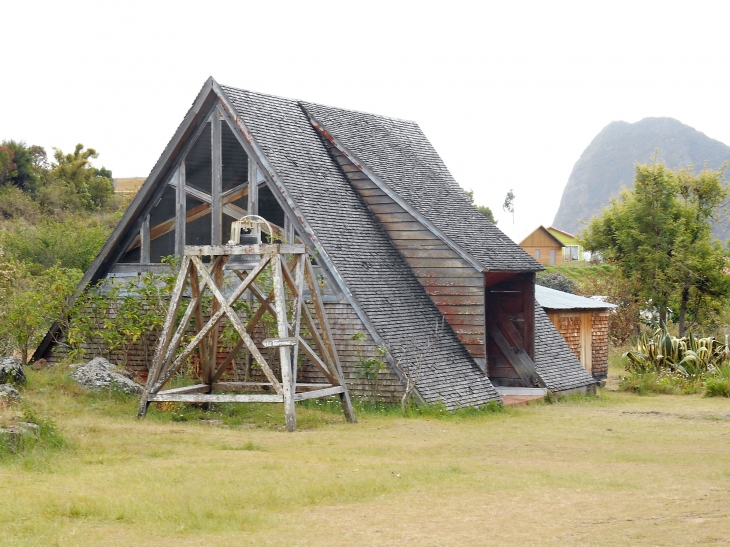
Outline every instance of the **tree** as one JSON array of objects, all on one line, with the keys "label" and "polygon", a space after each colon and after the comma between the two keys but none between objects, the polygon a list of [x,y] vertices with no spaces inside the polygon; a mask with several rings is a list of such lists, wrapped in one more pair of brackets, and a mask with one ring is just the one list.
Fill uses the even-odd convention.
[{"label": "tree", "polygon": [[507,212],[511,213],[514,225],[514,205],[515,195],[512,188],[508,191],[503,204],[503,210]]},{"label": "tree", "polygon": [[62,181],[79,196],[82,206],[88,210],[97,209],[107,204],[113,196],[112,172],[103,167],[99,170],[91,165],[91,159],[97,158],[98,154],[95,149],[89,148],[85,150],[83,144],[77,144],[73,153],[65,154],[59,149],[54,149],[54,156],[55,162],[51,170],[52,176]]},{"label": "tree", "polygon": [[730,283],[724,271],[729,256],[720,243],[712,239],[710,221],[728,197],[728,192],[724,184],[724,167],[716,171],[705,169],[697,176],[691,168],[674,172],[656,160],[653,164],[637,166],[634,190],[626,190],[589,223],[582,236],[582,243],[587,250],[600,253],[606,261],[617,266],[623,276],[634,281],[638,297],[657,307],[661,321],[666,322],[668,308],[679,309],[679,325],[680,337],[684,335],[689,324],[695,325],[716,313],[723,300],[730,292]]},{"label": "tree", "polygon": [[467,197],[474,206],[476,210],[496,226],[497,222],[494,217],[492,210],[488,206],[478,205],[474,204],[474,194],[473,190],[463,191]]}]

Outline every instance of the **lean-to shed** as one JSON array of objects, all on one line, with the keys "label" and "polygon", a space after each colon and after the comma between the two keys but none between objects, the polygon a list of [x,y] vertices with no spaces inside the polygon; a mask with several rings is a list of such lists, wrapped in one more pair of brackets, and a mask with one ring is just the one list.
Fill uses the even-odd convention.
[{"label": "lean-to shed", "polygon": [[536,285],[535,291],[536,299],[586,370],[598,381],[607,378],[608,364],[608,348],[609,314],[617,307],[613,304],[560,291],[546,287]]},{"label": "lean-to shed", "polygon": [[[372,388],[357,366],[382,346],[389,350],[391,368],[382,375],[378,398],[394,398],[401,391],[404,379],[392,362],[410,348],[427,345],[438,325],[444,324],[436,343],[423,357],[425,374],[417,388],[420,399],[454,408],[500,400],[494,386],[544,387],[555,392],[592,389],[593,382],[535,300],[535,272],[543,268],[473,207],[416,123],[222,86],[209,78],[158,162],[82,281],[90,284],[107,276],[125,276],[160,267],[161,256],[183,253],[185,245],[219,245],[227,240],[232,221],[248,213],[264,216],[288,241],[300,240],[308,247],[322,281],[328,319],[351,393],[370,394]],[[55,326],[35,353],[37,358],[48,354],[59,334]],[[351,339],[356,331],[366,334],[362,344]]]}]

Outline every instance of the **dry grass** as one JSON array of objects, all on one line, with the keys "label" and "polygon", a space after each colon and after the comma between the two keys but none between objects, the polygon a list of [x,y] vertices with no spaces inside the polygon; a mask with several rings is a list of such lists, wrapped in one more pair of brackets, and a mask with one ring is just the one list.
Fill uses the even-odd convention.
[{"label": "dry grass", "polygon": [[256,407],[226,425],[210,426],[199,419],[174,423],[168,414],[153,413],[144,423],[133,418],[135,401],[117,397],[91,397],[43,372],[33,374],[24,398],[54,418],[73,446],[46,459],[0,467],[0,545],[89,545],[383,545],[678,545],[726,542],[730,516],[730,401],[692,396],[639,397],[631,394],[606,392],[598,398],[510,409],[506,412],[450,418],[365,414],[357,425],[346,425],[338,414],[309,407],[299,410],[304,430],[291,435],[279,430],[281,407]]}]

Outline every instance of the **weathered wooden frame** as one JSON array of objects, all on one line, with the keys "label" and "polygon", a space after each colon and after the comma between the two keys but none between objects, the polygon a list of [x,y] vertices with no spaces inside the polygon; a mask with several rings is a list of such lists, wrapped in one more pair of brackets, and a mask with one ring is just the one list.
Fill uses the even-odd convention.
[{"label": "weathered wooden frame", "polygon": [[[330,330],[317,280],[303,244],[263,244],[249,246],[233,245],[186,246],[164,325],[159,336],[145,388],[140,401],[138,417],[144,418],[150,403],[168,401],[202,403],[225,402],[276,402],[284,404],[287,430],[296,431],[295,401],[339,394],[347,421],[355,422],[354,412]],[[269,382],[223,382],[219,380],[244,344]],[[279,380],[251,338],[255,326],[267,311],[277,320],[278,338],[263,340],[263,346],[278,348],[281,373]],[[258,255],[262,260],[250,271],[232,269],[241,282],[227,299],[222,290],[223,267],[232,255]],[[196,348],[200,354],[202,383],[186,387],[162,390]],[[300,349],[323,374],[329,384],[297,384],[297,357]],[[241,337],[221,363],[217,363],[218,326],[225,316]],[[261,304],[246,326],[231,307],[244,294],[250,295]],[[271,268],[273,289],[269,295],[264,295],[254,282],[267,267]],[[206,289],[214,298],[208,321],[204,322],[201,300]],[[180,321],[176,321],[186,286],[190,287],[192,297]],[[195,322],[195,337],[179,352],[181,342],[191,320]],[[294,312],[291,325],[287,316],[285,284],[290,290]],[[299,334],[302,318],[306,324],[315,346],[311,347]],[[305,281],[311,297],[313,309],[311,313],[304,298]],[[213,391],[258,392],[269,390],[274,393],[213,394]],[[204,255],[212,258],[207,267],[202,261]],[[284,255],[292,255],[291,266],[284,260]]]}]

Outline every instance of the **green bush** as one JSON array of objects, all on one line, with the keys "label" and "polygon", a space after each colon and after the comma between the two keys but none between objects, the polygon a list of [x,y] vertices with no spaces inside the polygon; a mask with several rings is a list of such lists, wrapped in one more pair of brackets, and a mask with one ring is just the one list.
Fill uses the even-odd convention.
[{"label": "green bush", "polygon": [[51,419],[36,412],[26,404],[23,409],[22,422],[36,425],[39,429],[23,434],[9,435],[5,434],[0,437],[0,464],[14,462],[30,455],[34,452],[40,452],[51,453],[68,447],[68,442]]},{"label": "green bush", "polygon": [[33,225],[19,222],[13,223],[0,235],[0,245],[8,257],[29,264],[40,265],[43,269],[57,265],[63,268],[71,268],[86,271],[102,247],[110,232],[110,227],[96,218],[92,219],[76,216],[65,220],[45,219]]},{"label": "green bush", "polygon": [[715,374],[707,378],[705,385],[705,395],[708,397],[730,397],[730,366],[725,366],[718,369]]}]

